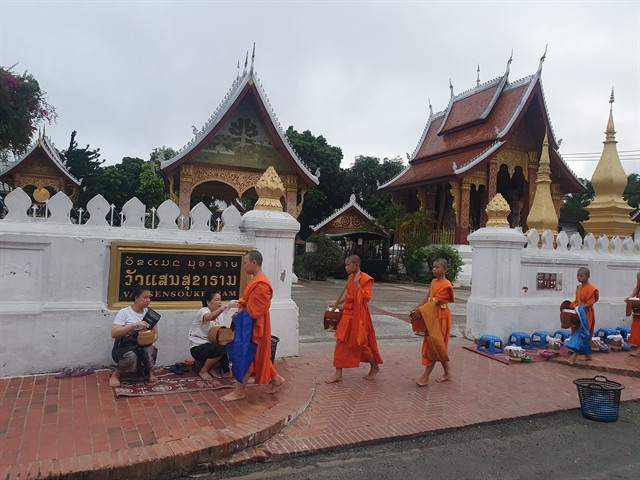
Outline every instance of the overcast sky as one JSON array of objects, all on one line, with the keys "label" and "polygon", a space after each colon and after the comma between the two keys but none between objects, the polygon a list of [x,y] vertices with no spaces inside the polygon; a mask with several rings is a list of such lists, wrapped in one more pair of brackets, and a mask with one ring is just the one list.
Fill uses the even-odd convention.
[{"label": "overcast sky", "polygon": [[[590,178],[599,158],[608,117],[611,88],[615,87],[614,118],[619,151],[626,173],[640,172],[640,1],[565,2],[343,1],[58,1],[0,0],[0,66],[33,74],[60,116],[55,125],[46,125],[46,131],[59,149],[67,149],[71,131],[76,130],[78,145],[99,148],[107,164],[118,163],[126,156],[148,159],[151,150],[162,145],[178,150],[192,138],[192,125],[200,129],[221,102],[238,73],[237,66],[256,43],[255,70],[283,129],[291,125],[300,132],[308,130],[344,152],[343,168],[351,165],[357,155],[405,159],[416,147],[428,118],[430,100],[435,113],[448,107],[451,80],[455,95],[476,86],[478,64],[481,83],[503,75],[512,50],[511,82],[534,73],[548,44],[542,79],[548,109],[556,137],[564,139],[559,152],[578,176]],[[587,162],[575,162],[576,154],[591,154]]]}]

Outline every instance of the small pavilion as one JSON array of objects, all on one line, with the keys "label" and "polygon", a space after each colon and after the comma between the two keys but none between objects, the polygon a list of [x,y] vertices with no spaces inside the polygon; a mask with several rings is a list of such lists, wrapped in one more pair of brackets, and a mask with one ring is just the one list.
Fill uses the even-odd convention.
[{"label": "small pavilion", "polygon": [[0,173],[0,182],[7,185],[10,191],[19,187],[30,196],[34,204],[43,204],[58,192],[62,192],[70,198],[73,203],[79,196],[80,182],[69,173],[49,137],[42,133],[25,154],[16,161],[8,163],[6,169]]},{"label": "small pavilion", "polygon": [[238,74],[230,89],[214,113],[200,130],[193,127],[194,136],[174,157],[161,162],[161,168],[168,179],[171,199],[179,206],[181,215],[188,219],[194,196],[209,195],[230,205],[240,198],[258,199],[254,186],[268,167],[273,166],[284,185],[284,193],[281,201],[283,210],[297,218],[301,210],[306,191],[318,185],[318,176],[311,173],[294,150],[281,127],[254,70],[255,47],[248,70],[248,53],[242,75]]},{"label": "small pavilion", "polygon": [[489,201],[499,192],[510,205],[509,225],[527,230],[527,218],[534,202],[536,183],[545,136],[549,145],[550,190],[557,217],[565,194],[586,192],[585,188],[563,160],[559,152],[560,140],[556,140],[547,110],[541,79],[544,55],[535,74],[510,83],[509,74],[512,57],[508,61],[504,75],[484,83],[480,83],[479,72],[475,87],[455,96],[452,84],[449,104],[445,110],[435,113],[429,104],[430,114],[422,136],[406,168],[397,176],[379,188],[382,193],[391,193],[394,205],[404,205],[408,212],[433,211],[432,230],[437,232],[448,231],[456,244],[467,244],[467,234],[487,225],[485,209]]},{"label": "small pavilion", "polygon": [[388,265],[389,233],[379,226],[368,212],[357,203],[355,194],[352,194],[348,203],[336,210],[324,220],[311,228],[316,234],[325,234],[330,237],[340,246],[344,256],[355,254],[360,255],[362,262],[362,270],[375,277],[379,277],[386,272]]}]

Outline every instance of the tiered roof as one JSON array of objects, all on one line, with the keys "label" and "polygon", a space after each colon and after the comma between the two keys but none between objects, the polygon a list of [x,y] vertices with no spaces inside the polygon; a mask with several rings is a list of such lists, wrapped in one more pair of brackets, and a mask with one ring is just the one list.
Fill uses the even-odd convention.
[{"label": "tiered roof", "polygon": [[43,132],[27,151],[24,155],[14,162],[10,162],[4,171],[0,172],[0,176],[5,178],[17,171],[20,166],[24,166],[30,158],[41,157],[45,159],[71,183],[79,187],[81,182],[70,174],[59,155],[51,140]]},{"label": "tiered roof", "polygon": [[[367,232],[382,235],[380,236],[387,237],[386,233],[381,227],[377,225],[373,217],[362,207],[357,203],[355,194],[351,194],[349,202],[340,208],[336,210],[328,217],[317,225],[310,227],[315,233],[340,234],[345,234],[359,232]],[[340,221],[344,218],[344,222]]]},{"label": "tiered roof", "polygon": [[279,152],[283,159],[298,176],[304,186],[313,187],[319,184],[318,176],[311,173],[296,152],[285,134],[261,85],[253,66],[255,51],[255,46],[250,67],[247,71],[248,61],[248,53],[246,58],[242,75],[238,75],[220,104],[213,114],[199,131],[194,131],[195,137],[182,147],[174,157],[161,162],[161,169],[166,172],[174,171],[198,153],[227,123],[232,117],[235,111],[247,97],[253,100],[266,132],[275,150]]},{"label": "tiered roof", "polygon": [[[543,55],[536,73],[512,83],[509,82],[510,58],[504,75],[457,95],[452,95],[446,110],[435,114],[431,111],[421,138],[406,168],[394,178],[379,188],[383,191],[390,192],[432,183],[459,179],[470,173],[484,169],[488,161],[502,150],[515,133],[526,113],[534,107],[542,113],[543,127],[549,134],[552,176],[553,180],[562,183],[568,191],[584,191],[584,187],[561,157],[547,110],[541,79]],[[541,128],[539,133],[541,142],[544,132]]]}]

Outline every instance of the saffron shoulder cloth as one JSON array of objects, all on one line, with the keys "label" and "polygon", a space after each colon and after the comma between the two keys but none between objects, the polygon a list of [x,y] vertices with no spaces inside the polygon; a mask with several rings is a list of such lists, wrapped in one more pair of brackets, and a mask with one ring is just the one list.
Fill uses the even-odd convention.
[{"label": "saffron shoulder cloth", "polygon": [[426,358],[432,362],[440,362],[449,361],[448,354],[439,320],[438,313],[439,308],[436,304],[434,300],[430,300],[425,304],[419,307],[419,309],[425,324],[428,333],[423,340],[426,345]]}]

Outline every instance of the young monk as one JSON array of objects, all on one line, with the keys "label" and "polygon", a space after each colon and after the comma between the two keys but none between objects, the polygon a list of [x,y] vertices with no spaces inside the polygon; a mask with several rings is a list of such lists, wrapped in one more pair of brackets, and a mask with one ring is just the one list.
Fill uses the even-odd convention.
[{"label": "young monk", "polygon": [[[273,293],[272,287],[267,277],[262,271],[263,255],[254,249],[243,256],[243,268],[247,274],[252,275],[252,279],[246,285],[243,296],[238,302],[239,313],[245,310],[253,320],[252,334],[251,338],[253,343],[258,345],[252,365],[242,379],[236,377],[237,384],[233,392],[221,397],[221,401],[233,401],[245,398],[245,390],[248,379],[253,375],[257,384],[270,384],[267,393],[276,393],[286,380],[276,371],[271,359],[271,330],[269,310]],[[234,358],[230,354],[230,361],[235,362]],[[236,325],[236,337],[238,334],[238,325]],[[228,344],[227,351],[231,348]]]},{"label": "young monk", "polygon": [[344,368],[358,368],[361,362],[366,362],[370,364],[370,371],[362,378],[373,381],[380,369],[379,365],[383,363],[378,349],[376,337],[368,305],[372,296],[373,278],[360,270],[361,261],[358,255],[350,255],[345,260],[345,270],[349,277],[346,296],[344,300],[340,299],[336,304],[344,304],[342,317],[335,333],[336,341],[333,366],[335,367],[335,373],[332,377],[325,379],[325,383],[333,383],[342,381],[342,373]]},{"label": "young monk", "polygon": [[455,301],[452,283],[445,276],[448,269],[448,262],[441,258],[433,262],[432,270],[434,278],[424,299],[416,308],[422,314],[428,333],[423,339],[421,357],[425,370],[421,377],[412,379],[414,383],[421,387],[427,385],[431,374],[437,361],[443,365],[444,375],[435,380],[439,382],[443,382],[451,379],[451,373],[448,354],[448,345],[451,328],[451,314],[447,304]]},{"label": "young monk", "polygon": [[[570,307],[574,309],[578,306],[583,306],[585,311],[589,328],[590,335],[590,339],[593,338],[595,329],[595,318],[594,305],[599,299],[599,291],[595,286],[589,283],[590,275],[590,270],[586,267],[580,267],[577,272],[577,279],[579,283],[577,287],[575,301],[571,303]],[[577,353],[573,352],[569,360],[570,363],[574,363],[578,357]],[[577,326],[571,325],[571,334],[574,335],[577,330]],[[586,361],[593,360],[590,354],[585,356]]]},{"label": "young monk", "polygon": [[[634,356],[640,356],[640,313],[636,313],[636,311],[632,311],[632,319],[631,332],[628,339],[628,343],[634,346],[631,355]],[[640,295],[640,271],[637,274],[637,282],[635,287],[632,293],[629,297],[625,299],[626,302],[633,298],[638,298]]]}]

